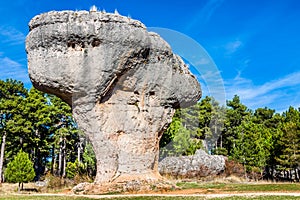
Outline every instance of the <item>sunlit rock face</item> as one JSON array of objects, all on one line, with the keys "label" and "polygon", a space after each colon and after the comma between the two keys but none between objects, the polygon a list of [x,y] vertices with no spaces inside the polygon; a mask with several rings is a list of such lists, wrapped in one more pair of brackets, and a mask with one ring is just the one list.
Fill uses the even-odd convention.
[{"label": "sunlit rock face", "polygon": [[175,108],[188,106],[197,102],[201,95],[200,85],[180,58],[172,53],[170,46],[157,34],[149,32],[141,22],[115,14],[81,11],[53,11],[36,16],[29,23],[30,31],[26,40],[26,49],[28,56],[28,68],[32,84],[39,90],[57,95],[69,104],[72,108],[74,117],[79,126],[89,138],[93,145],[97,160],[97,168],[96,183],[115,183],[135,180],[152,181],[159,180],[158,163],[159,141],[163,132],[171,121]]},{"label": "sunlit rock face", "polygon": [[159,170],[162,175],[175,178],[186,179],[197,179],[205,177],[212,177],[220,174],[224,172],[226,160],[227,158],[221,155],[211,155],[207,154],[204,150],[198,149],[195,153],[195,155],[188,156],[174,157],[167,157],[162,160],[159,164]]}]

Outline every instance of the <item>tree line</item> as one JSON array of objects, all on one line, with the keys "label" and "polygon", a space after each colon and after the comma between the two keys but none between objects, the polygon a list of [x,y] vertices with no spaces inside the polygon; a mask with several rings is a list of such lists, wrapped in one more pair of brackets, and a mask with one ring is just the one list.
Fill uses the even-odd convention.
[{"label": "tree line", "polygon": [[168,156],[190,155],[194,153],[196,149],[201,148],[205,149],[208,153],[227,156],[229,160],[233,160],[243,165],[246,173],[246,178],[251,177],[257,179],[282,180],[280,181],[288,180],[299,181],[300,177],[300,172],[299,168],[300,160],[300,109],[291,106],[284,113],[276,113],[275,110],[265,107],[252,110],[242,103],[238,95],[235,95],[232,100],[228,100],[225,105],[221,105],[211,97],[205,97],[194,106],[184,109],[178,109],[174,115],[173,120],[160,141],[161,149],[161,158]]},{"label": "tree line", "polygon": [[[160,159],[170,156],[193,155],[197,149],[202,148],[211,154],[227,156],[229,160],[242,164],[248,177],[252,174],[258,179],[263,178],[275,180],[294,180],[299,181],[300,177],[299,165],[300,157],[300,109],[292,107],[282,113],[276,113],[274,109],[265,107],[252,110],[241,102],[239,96],[236,95],[223,106],[211,97],[202,98],[197,104],[188,108],[177,110],[170,125],[163,135],[160,141]],[[93,178],[96,172],[96,160],[92,145],[82,132],[78,128],[72,116],[71,108],[56,96],[41,92],[33,88],[29,90],[25,88],[22,82],[10,79],[4,81],[0,79],[0,182],[4,182],[5,176],[5,171],[19,152],[26,153],[33,166],[36,181],[47,173],[61,178],[73,178],[77,175]],[[5,179],[14,182],[10,178]]]},{"label": "tree line", "polygon": [[[56,176],[66,178],[64,177],[72,178],[77,175],[85,175],[92,178],[96,172],[96,161],[92,146],[82,132],[78,129],[77,125],[72,117],[71,108],[58,97],[41,92],[33,88],[29,90],[25,88],[23,83],[19,81],[9,79],[5,81],[0,80],[0,141],[1,145],[0,160],[0,183],[6,179],[12,182],[19,182],[15,180],[11,180],[12,174],[8,172],[14,167],[12,166],[4,173],[6,169],[13,160],[13,159],[20,151],[27,154],[29,159],[33,163],[33,167],[35,174],[35,180],[39,180],[46,173]],[[10,175],[10,177],[5,177],[5,175]]]}]

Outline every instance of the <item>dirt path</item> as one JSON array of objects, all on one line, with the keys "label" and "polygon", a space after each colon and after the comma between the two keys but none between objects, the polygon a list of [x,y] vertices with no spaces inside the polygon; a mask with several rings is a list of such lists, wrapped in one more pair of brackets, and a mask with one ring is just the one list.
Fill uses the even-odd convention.
[{"label": "dirt path", "polygon": [[38,194],[31,194],[30,196],[34,195],[37,196],[51,196],[80,197],[85,197],[93,199],[107,199],[123,197],[142,197],[140,196],[147,197],[183,197],[181,196],[188,197],[201,197],[206,199],[215,198],[221,198],[237,196],[249,197],[268,196],[291,196],[300,197],[300,193],[293,193],[273,192],[268,192],[248,193],[226,193],[208,194],[204,194],[194,193],[186,192],[188,193],[172,194],[133,194],[113,195],[85,195],[65,194],[52,194],[48,193]]},{"label": "dirt path", "polygon": [[[27,196],[50,196],[56,197],[54,196],[67,197],[85,197],[93,199],[108,199],[122,197],[142,197],[140,196],[149,197],[178,197],[182,196],[189,197],[198,197],[204,199],[219,198],[223,198],[237,196],[249,197],[270,196],[291,196],[300,197],[300,191],[290,192],[279,191],[273,192],[238,192],[222,191],[222,189],[218,189],[214,188],[210,189],[206,188],[200,188],[196,189],[186,189],[170,191],[160,192],[154,192],[134,194],[130,193],[110,195],[76,195],[72,193],[70,189],[63,190],[61,193],[32,193]],[[3,184],[0,188],[0,195],[17,195],[19,194],[14,193],[15,189],[17,185],[15,184]],[[26,196],[24,193],[18,195]]]}]

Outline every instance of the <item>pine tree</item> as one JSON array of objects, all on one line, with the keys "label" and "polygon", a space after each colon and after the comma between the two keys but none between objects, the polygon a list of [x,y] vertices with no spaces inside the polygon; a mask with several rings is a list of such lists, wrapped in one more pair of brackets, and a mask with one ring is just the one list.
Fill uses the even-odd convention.
[{"label": "pine tree", "polygon": [[64,177],[66,176],[66,168],[68,162],[75,162],[78,154],[78,148],[81,148],[78,144],[80,141],[80,132],[77,125],[72,117],[71,109],[69,105],[68,105],[59,98],[53,95],[48,95],[51,115],[51,124],[49,125],[51,134],[52,158],[52,165],[51,170],[53,174]]},{"label": "pine tree", "polygon": [[[16,117],[20,115],[20,111],[19,106],[24,100],[27,95],[27,91],[24,87],[23,83],[19,81],[9,79],[5,81],[0,80],[0,134],[1,138],[0,139],[1,143],[0,156],[0,184],[2,181],[2,177],[3,167],[5,164],[5,157],[9,158],[9,155],[5,155],[5,152],[7,152],[7,146],[11,149],[15,149],[15,146],[11,145],[12,141],[15,137],[12,128],[15,128],[14,123]],[[14,154],[13,152],[9,151],[10,155]]]},{"label": "pine tree", "polygon": [[[16,156],[14,158],[8,165],[5,171],[5,176],[7,181],[10,182],[15,183],[19,183],[18,191],[19,193],[21,188],[22,190],[23,188],[23,183],[25,183],[31,181],[32,181],[35,176],[34,167],[33,169],[33,164],[30,160],[28,154],[20,150]],[[22,184],[22,188],[21,187]]]},{"label": "pine tree", "polygon": [[[203,148],[209,152],[214,148],[222,130],[225,118],[225,108],[220,106],[213,98],[207,96],[195,105],[188,108],[176,110],[175,114],[173,117],[172,122],[165,133],[164,133],[160,142],[161,153],[161,157],[168,155],[189,155],[194,154],[197,149]],[[202,142],[205,140],[207,142]],[[222,147],[222,141],[221,144]]]},{"label": "pine tree", "polygon": [[165,133],[164,133],[160,142],[161,153],[160,158],[161,159],[168,156],[192,155],[198,149],[202,147],[202,141],[200,138],[199,123],[196,124],[198,116],[194,116],[194,112],[193,108],[187,108],[185,109],[181,109],[177,110],[172,120],[172,122]]},{"label": "pine tree", "polygon": [[254,113],[252,117],[252,121],[257,124],[263,125],[264,129],[268,130],[270,134],[270,135],[267,141],[269,142],[269,154],[265,168],[265,178],[269,179],[274,180],[275,171],[276,167],[280,165],[280,164],[276,159],[277,156],[280,155],[281,147],[281,145],[279,141],[282,135],[281,125],[283,120],[283,118],[280,114],[276,113],[275,114],[275,110],[266,107],[264,108],[257,108]]},{"label": "pine tree", "polygon": [[223,131],[222,134],[224,147],[226,148],[229,155],[231,154],[231,152],[235,146],[235,142],[233,142],[237,139],[238,135],[238,129],[237,131],[238,126],[242,123],[245,118],[251,114],[247,107],[241,103],[239,96],[235,95],[232,100],[227,101],[227,106],[229,107],[226,112],[226,118]]},{"label": "pine tree", "polygon": [[244,165],[247,171],[250,172],[259,173],[261,179],[270,154],[270,150],[272,143],[272,135],[269,129],[262,124],[257,124],[252,121],[252,117],[249,117],[243,121],[239,127],[238,125],[237,132],[238,134],[235,140],[235,145],[232,151],[232,157],[234,158]]},{"label": "pine tree", "polygon": [[209,124],[210,134],[211,135],[205,135],[205,140],[207,144],[207,148],[208,152],[217,153],[217,154],[228,155],[226,154],[228,153],[224,152],[225,148],[223,148],[222,140],[222,136],[221,134],[224,128],[225,119],[225,115],[226,111],[225,107],[219,105],[219,103],[213,98],[211,98],[211,107],[212,105],[211,114],[211,119]]},{"label": "pine tree", "polygon": [[51,126],[51,110],[48,101],[45,94],[33,88],[29,91],[28,96],[25,100],[24,105],[22,116],[23,118],[27,119],[25,123],[20,124],[21,128],[22,127],[21,131],[28,134],[23,134],[23,144],[24,142],[23,149],[24,151],[30,153],[34,162],[34,168],[38,179],[42,174],[43,174],[47,160],[50,155],[50,144],[49,146],[50,135],[49,126]]},{"label": "pine tree", "polygon": [[278,142],[281,148],[278,155],[277,154],[276,159],[282,167],[283,169],[288,170],[295,169],[300,166],[300,148],[299,144],[300,140],[300,111],[292,107],[290,107],[287,111],[283,113],[284,120],[282,124],[281,125],[282,134]]},{"label": "pine tree", "polygon": [[300,127],[294,122],[288,122],[283,124],[283,134],[281,138],[280,137],[280,142],[282,149],[281,153],[282,154],[278,155],[277,160],[281,165],[284,169],[289,170],[297,168],[300,164],[300,148],[299,144],[300,140]]},{"label": "pine tree", "polygon": [[91,177],[95,176],[96,174],[96,156],[94,152],[92,144],[90,142],[86,141],[86,146],[85,144],[84,152],[82,158],[83,156],[83,162],[87,171],[88,176]]}]

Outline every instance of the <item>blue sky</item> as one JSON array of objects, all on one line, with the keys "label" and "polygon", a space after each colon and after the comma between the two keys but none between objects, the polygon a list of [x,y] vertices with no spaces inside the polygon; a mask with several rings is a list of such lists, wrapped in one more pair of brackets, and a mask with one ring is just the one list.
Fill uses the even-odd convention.
[{"label": "blue sky", "polygon": [[254,0],[250,1],[232,0],[187,0],[183,1],[159,0],[146,1],[136,0],[16,0],[12,1],[0,1],[0,79],[12,78],[22,80],[27,87],[31,86],[27,71],[27,65],[24,40],[28,32],[28,23],[34,15],[53,10],[88,10],[92,5],[96,5],[100,11],[104,9],[108,12],[113,12],[116,8],[120,14],[142,21],[148,27],[158,27],[176,31],[191,38],[203,47],[214,63],[214,70],[202,72],[201,67],[205,68],[205,62],[199,58],[198,75],[203,87],[205,95],[210,93],[207,88],[212,84],[206,77],[211,76],[213,81],[216,73],[224,86],[224,93],[227,99],[231,99],[235,93],[239,95],[243,103],[252,109],[265,106],[275,109],[279,112],[286,110],[289,106],[300,107],[300,1],[294,0]]}]

